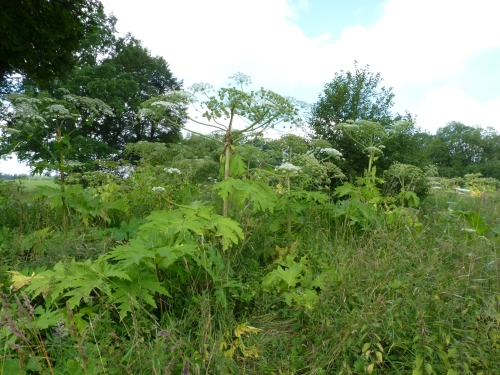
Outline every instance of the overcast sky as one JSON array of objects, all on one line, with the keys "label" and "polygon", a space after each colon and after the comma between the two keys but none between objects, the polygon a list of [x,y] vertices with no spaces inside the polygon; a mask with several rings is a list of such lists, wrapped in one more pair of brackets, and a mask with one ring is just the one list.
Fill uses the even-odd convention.
[{"label": "overcast sky", "polygon": [[[500,131],[499,109],[500,103],[500,0],[219,0],[101,0],[107,13],[114,13],[118,20],[117,27],[120,34],[129,32],[141,40],[153,55],[163,56],[176,77],[183,80],[186,88],[197,82],[208,82],[217,87],[225,85],[229,76],[239,71],[251,76],[254,84],[311,103],[315,103],[325,84],[331,81],[336,71],[354,69],[354,59],[361,67],[369,63],[371,72],[380,72],[385,85],[394,87],[396,111],[416,113],[418,126],[431,132],[451,121],[460,121],[467,125],[491,126]],[[8,173],[4,164],[0,163],[0,172]]]},{"label": "overcast sky", "polygon": [[195,82],[208,82],[217,87],[226,84],[228,76],[240,71],[251,76],[255,84],[312,103],[316,101],[323,88],[339,70],[354,70],[354,59],[362,66],[369,64],[372,72],[380,72],[386,85],[394,87],[396,110],[400,112],[407,110],[417,115],[418,124],[421,128],[432,132],[452,121],[460,121],[468,125],[494,126],[499,131],[500,84],[500,0],[259,0],[102,0],[107,13],[113,12],[118,19],[117,28],[120,33],[130,32],[143,41],[153,54],[163,56],[170,65],[174,75],[184,80],[186,87]]}]

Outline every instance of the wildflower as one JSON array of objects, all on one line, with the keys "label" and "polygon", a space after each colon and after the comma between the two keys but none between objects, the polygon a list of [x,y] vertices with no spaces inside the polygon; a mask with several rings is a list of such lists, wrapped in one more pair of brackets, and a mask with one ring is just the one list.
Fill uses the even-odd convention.
[{"label": "wildflower", "polygon": [[284,171],[290,173],[290,172],[293,173],[297,172],[297,173],[301,171],[301,167],[299,167],[287,162],[286,162],[281,165],[275,168],[276,171]]},{"label": "wildflower", "polygon": [[166,189],[160,186],[155,186],[157,187],[153,187],[151,190],[154,192],[164,192],[165,190]]},{"label": "wildflower", "polygon": [[170,102],[163,101],[159,101],[151,104],[153,106],[162,106],[166,108],[171,108],[175,106],[175,104]]},{"label": "wildflower", "polygon": [[181,171],[179,169],[175,168],[165,168],[164,170],[166,173],[173,174],[175,173],[180,175],[181,173]]},{"label": "wildflower", "polygon": [[68,109],[62,105],[58,104],[53,104],[55,105],[52,105],[47,108],[47,112],[56,116],[66,117],[70,117],[70,113]]},{"label": "wildflower", "polygon": [[276,105],[272,102],[266,99],[257,98],[253,101],[257,104],[267,106],[276,107]]},{"label": "wildflower", "polygon": [[146,117],[150,116],[154,115],[154,111],[148,108],[143,108],[139,110],[139,115],[141,119],[148,118]]},{"label": "wildflower", "polygon": [[336,158],[340,158],[343,156],[342,153],[337,150],[333,148],[322,148],[321,150],[320,148],[320,153],[326,154],[331,157]]}]

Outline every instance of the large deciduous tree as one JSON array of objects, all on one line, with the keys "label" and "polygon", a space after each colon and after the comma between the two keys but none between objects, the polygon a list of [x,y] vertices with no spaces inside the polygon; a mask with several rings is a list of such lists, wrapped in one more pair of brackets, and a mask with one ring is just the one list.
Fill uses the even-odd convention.
[{"label": "large deciduous tree", "polygon": [[368,65],[360,69],[355,62],[355,72],[337,72],[331,82],[325,85],[323,92],[319,96],[319,100],[312,106],[311,115],[309,121],[315,136],[329,141],[335,149],[339,150],[345,157],[344,161],[339,164],[345,174],[351,177],[362,174],[366,164],[366,151],[343,131],[338,125],[350,121],[357,122],[359,126],[362,122],[379,124],[389,132],[393,124],[401,120],[409,122],[414,126],[408,126],[390,139],[385,140],[384,158],[377,162],[380,170],[386,169],[395,161],[406,163],[411,163],[419,152],[413,139],[419,132],[415,125],[415,118],[409,113],[402,115],[391,111],[394,104],[394,94],[391,87],[382,86],[382,79],[379,73],[371,73]]},{"label": "large deciduous tree", "polygon": [[92,33],[98,28],[103,18],[103,8],[101,2],[97,0],[6,0],[2,2],[0,14],[0,86],[4,93],[8,90],[9,76],[13,74],[19,74],[30,77],[40,84],[56,76],[62,76],[73,68],[78,63],[78,57],[76,53],[86,35]]},{"label": "large deciduous tree", "polygon": [[[180,136],[180,132],[178,128],[170,126],[158,127],[146,119],[139,118],[138,113],[141,103],[153,97],[177,90],[182,89],[182,81],[175,78],[164,58],[156,56],[152,56],[140,41],[129,35],[115,41],[107,57],[97,63],[90,62],[77,69],[64,81],[56,82],[56,87],[63,87],[75,94],[100,99],[109,105],[113,110],[114,116],[109,116],[93,126],[86,128],[87,134],[100,138],[119,154],[127,143],[142,141],[167,143],[178,140]],[[182,120],[177,118],[177,122]]]}]

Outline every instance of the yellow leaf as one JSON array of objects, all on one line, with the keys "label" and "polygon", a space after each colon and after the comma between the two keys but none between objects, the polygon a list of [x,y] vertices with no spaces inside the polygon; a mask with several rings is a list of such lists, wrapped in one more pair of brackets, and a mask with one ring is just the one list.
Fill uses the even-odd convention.
[{"label": "yellow leaf", "polygon": [[384,352],[384,350],[382,346],[378,341],[376,344],[378,348],[379,348],[382,353]]},{"label": "yellow leaf", "polygon": [[365,343],[362,350],[362,353],[364,353],[370,348],[371,344],[369,343]]},{"label": "yellow leaf", "polygon": [[219,350],[223,351],[224,350],[228,347],[228,346],[227,342],[223,341],[222,341],[219,346]]},{"label": "yellow leaf", "polygon": [[255,345],[253,345],[249,347],[244,354],[245,357],[250,357],[259,358],[260,356],[258,352],[258,350]]},{"label": "yellow leaf", "polygon": [[245,322],[235,327],[234,331],[234,335],[239,338],[240,337],[245,334],[252,332],[253,333],[257,333],[262,331],[262,329],[261,329],[247,325],[247,323]]},{"label": "yellow leaf", "polygon": [[377,351],[375,352],[377,359],[377,363],[379,364],[383,362],[383,356],[381,352]]},{"label": "yellow leaf", "polygon": [[374,368],[374,364],[373,363],[371,364],[368,366],[367,365],[366,372],[368,372],[370,375],[373,372]]},{"label": "yellow leaf", "polygon": [[236,348],[232,347],[230,349],[224,352],[224,356],[231,358],[233,357],[235,349]]},{"label": "yellow leaf", "polygon": [[16,291],[26,285],[29,285],[33,279],[39,278],[43,278],[43,276],[35,276],[34,272],[31,276],[27,276],[23,275],[17,271],[6,271],[11,274],[11,281],[12,283],[10,287],[11,290]]}]

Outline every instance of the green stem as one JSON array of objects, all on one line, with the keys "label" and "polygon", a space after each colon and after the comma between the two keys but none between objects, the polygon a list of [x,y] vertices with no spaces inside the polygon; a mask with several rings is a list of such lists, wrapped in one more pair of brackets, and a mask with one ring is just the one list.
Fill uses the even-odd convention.
[{"label": "green stem", "polygon": [[[65,193],[65,187],[64,164],[64,149],[62,137],[60,128],[56,132],[59,145],[59,162],[60,160],[59,168],[61,188],[61,193]],[[66,227],[67,223],[67,210],[65,198],[62,194],[61,198],[62,202],[62,219],[63,227]]]},{"label": "green stem", "polygon": [[291,173],[287,173],[287,186],[288,204],[287,221],[288,219],[287,227],[288,233],[291,234],[291,221],[292,223],[291,217],[290,198],[291,187],[290,174]]},{"label": "green stem", "polygon": [[[226,133],[224,146],[225,148],[225,165],[224,169],[225,173],[224,175],[224,179],[228,179],[230,176],[230,161],[232,144],[233,140],[232,135],[232,127],[234,115],[234,111],[231,109],[231,114],[230,121],[228,129]],[[223,210],[222,217],[228,217],[229,197],[229,193],[228,196],[224,198],[223,206]]]}]

